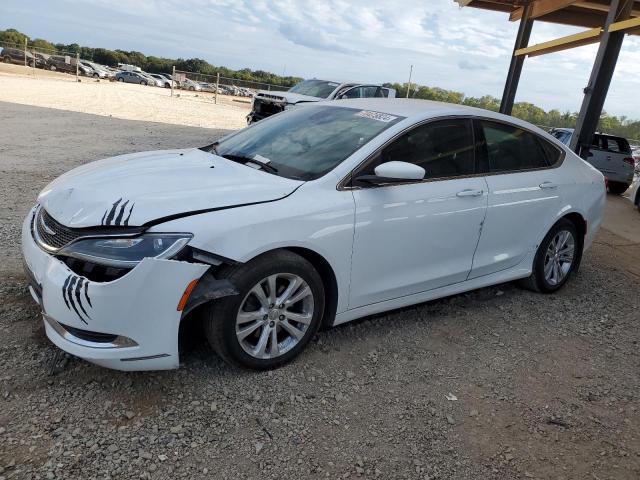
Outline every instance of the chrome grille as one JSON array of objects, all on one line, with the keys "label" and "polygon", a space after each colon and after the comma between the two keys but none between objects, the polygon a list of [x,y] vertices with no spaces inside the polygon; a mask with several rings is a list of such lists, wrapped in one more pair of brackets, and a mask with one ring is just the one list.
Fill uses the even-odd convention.
[{"label": "chrome grille", "polygon": [[61,224],[54,219],[42,208],[40,208],[35,219],[35,239],[44,249],[52,251],[58,250],[73,241],[79,238],[81,234]]}]

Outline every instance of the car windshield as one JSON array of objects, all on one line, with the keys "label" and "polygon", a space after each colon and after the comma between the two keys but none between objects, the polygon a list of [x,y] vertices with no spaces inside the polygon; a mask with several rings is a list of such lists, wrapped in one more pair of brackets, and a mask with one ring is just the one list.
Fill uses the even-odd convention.
[{"label": "car windshield", "polygon": [[280,113],[262,121],[223,140],[215,146],[215,151],[218,155],[232,159],[256,160],[275,168],[278,175],[303,180],[313,180],[327,173],[383,131],[404,118],[388,114],[364,110],[323,105],[319,106],[301,107]]},{"label": "car windshield", "polygon": [[563,143],[567,145],[569,144],[571,137],[571,133],[567,131],[560,130],[552,131],[552,135],[562,142]]},{"label": "car windshield", "polygon": [[321,98],[327,98],[339,85],[339,83],[319,80],[306,80],[289,89],[289,92]]}]

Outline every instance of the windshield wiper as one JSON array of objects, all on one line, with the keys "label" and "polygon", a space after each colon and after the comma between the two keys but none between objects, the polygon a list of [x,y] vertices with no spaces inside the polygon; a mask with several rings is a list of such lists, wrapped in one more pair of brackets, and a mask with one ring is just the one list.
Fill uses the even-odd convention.
[{"label": "windshield wiper", "polygon": [[227,154],[223,154],[222,157],[227,159],[233,161],[246,164],[248,163],[252,163],[258,166],[264,170],[274,174],[278,174],[278,169],[275,167],[267,163],[249,157],[238,155]]}]

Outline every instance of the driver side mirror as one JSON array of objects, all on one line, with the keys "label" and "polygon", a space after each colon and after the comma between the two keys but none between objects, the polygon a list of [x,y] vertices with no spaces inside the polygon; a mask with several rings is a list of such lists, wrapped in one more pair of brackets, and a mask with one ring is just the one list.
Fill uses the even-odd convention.
[{"label": "driver side mirror", "polygon": [[355,178],[355,183],[363,183],[373,185],[419,182],[423,180],[426,173],[425,169],[417,165],[411,163],[399,161],[391,161],[380,164],[374,169],[375,175],[362,175]]}]

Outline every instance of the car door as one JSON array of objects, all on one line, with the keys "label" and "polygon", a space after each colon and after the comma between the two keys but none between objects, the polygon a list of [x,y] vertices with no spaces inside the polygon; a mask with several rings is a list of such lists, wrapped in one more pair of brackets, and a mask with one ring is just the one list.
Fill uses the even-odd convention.
[{"label": "car door", "polygon": [[563,151],[559,148],[536,134],[511,124],[487,120],[475,120],[477,148],[476,153],[481,170],[487,172],[486,181],[488,188],[488,208],[469,278],[474,278],[514,267],[530,252],[535,251],[538,242],[559,210],[562,187],[575,181],[569,175],[555,168],[563,158]]},{"label": "car door", "polygon": [[[396,138],[353,173],[352,187],[356,209],[349,308],[354,308],[465,281],[471,269],[473,254],[477,244],[487,205],[486,184],[483,176],[474,176],[476,171],[471,119],[448,119],[430,122],[416,127]],[[415,183],[370,185],[358,182],[358,176],[373,174],[376,166],[389,161],[401,161],[413,163],[424,168],[426,172],[424,179]]]}]

